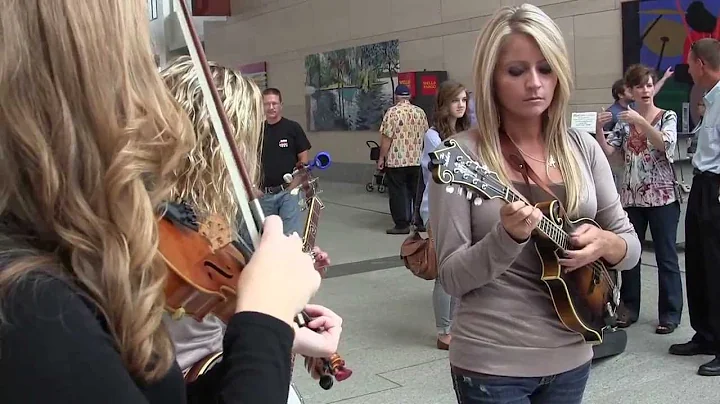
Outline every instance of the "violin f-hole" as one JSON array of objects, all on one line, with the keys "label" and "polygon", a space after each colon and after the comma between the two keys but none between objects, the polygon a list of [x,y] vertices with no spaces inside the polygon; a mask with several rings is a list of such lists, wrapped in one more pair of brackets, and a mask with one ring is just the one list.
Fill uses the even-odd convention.
[{"label": "violin f-hole", "polygon": [[212,262],[210,261],[205,261],[204,265],[210,268],[224,277],[228,279],[232,279],[232,275],[227,272],[223,270],[218,266]]}]

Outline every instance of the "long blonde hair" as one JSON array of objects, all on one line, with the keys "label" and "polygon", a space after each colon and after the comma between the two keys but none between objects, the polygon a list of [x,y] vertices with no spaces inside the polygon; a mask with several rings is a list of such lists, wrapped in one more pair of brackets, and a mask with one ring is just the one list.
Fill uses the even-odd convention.
[{"label": "long blonde hair", "polygon": [[5,266],[0,272],[0,295],[6,296],[18,281],[34,271],[43,270],[78,285],[103,315],[129,374],[138,380],[153,381],[165,375],[175,359],[172,344],[162,324],[166,267],[158,253],[157,206],[167,197],[175,176],[173,172],[192,145],[191,125],[160,79],[153,56],[145,1],[137,0],[48,1],[0,0],[0,153],[0,216],[10,217],[35,240],[29,245],[7,233],[3,236]]},{"label": "long blonde hair", "polygon": [[474,58],[475,86],[476,87],[475,104],[477,110],[479,155],[488,167],[499,174],[502,180],[509,184],[503,161],[500,145],[500,122],[494,77],[500,53],[507,37],[514,33],[523,33],[533,38],[558,78],[558,83],[551,103],[543,120],[543,129],[549,154],[556,157],[565,184],[567,198],[566,209],[569,215],[576,215],[582,190],[582,176],[577,159],[570,145],[566,117],[573,84],[568,54],[562,32],[552,19],[537,7],[529,4],[518,6],[500,8],[485,26],[477,40]]},{"label": "long blonde hair", "polygon": [[[190,57],[182,56],[175,60],[160,73],[170,91],[189,116],[195,131],[196,145],[185,160],[179,172],[179,180],[171,197],[190,203],[199,215],[221,214],[237,233],[238,209],[229,176],[229,172],[223,156],[211,122],[207,105],[200,86],[197,72]],[[251,79],[244,77],[237,71],[209,62],[214,83],[218,90],[239,151],[244,160],[248,173],[255,184],[259,183],[260,169],[259,168],[264,117],[261,90]]]}]

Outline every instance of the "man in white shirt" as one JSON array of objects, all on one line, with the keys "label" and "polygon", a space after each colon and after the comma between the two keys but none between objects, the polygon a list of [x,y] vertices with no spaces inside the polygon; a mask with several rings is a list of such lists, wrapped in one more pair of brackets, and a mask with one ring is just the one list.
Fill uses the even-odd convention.
[{"label": "man in white shirt", "polygon": [[704,99],[706,110],[702,125],[697,132],[697,148],[692,160],[694,175],[687,206],[685,227],[686,239],[686,282],[687,296],[691,325],[696,332],[691,341],[683,344],[675,344],[670,347],[670,354],[689,356],[694,355],[714,355],[715,359],[698,367],[698,374],[706,376],[720,376],[720,269],[717,264],[720,260],[720,41],[709,38],[697,40],[692,46],[688,58],[689,72],[695,84],[707,91]]}]

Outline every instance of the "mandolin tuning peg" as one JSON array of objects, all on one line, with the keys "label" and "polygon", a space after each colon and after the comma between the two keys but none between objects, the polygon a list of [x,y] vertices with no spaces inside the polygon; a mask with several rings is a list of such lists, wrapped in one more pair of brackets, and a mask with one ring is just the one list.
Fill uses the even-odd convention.
[{"label": "mandolin tuning peg", "polygon": [[458,187],[456,191],[457,195],[463,195],[463,193],[464,189],[462,187]]},{"label": "mandolin tuning peg", "polygon": [[467,200],[470,200],[474,198],[474,196],[473,192],[469,191],[467,193],[466,191],[466,196]]},{"label": "mandolin tuning peg", "polygon": [[454,187],[452,185],[448,185],[447,187],[446,185],[445,191],[450,194],[454,193]]},{"label": "mandolin tuning peg", "polygon": [[473,204],[476,206],[480,206],[483,202],[482,198],[478,197],[473,200]]}]

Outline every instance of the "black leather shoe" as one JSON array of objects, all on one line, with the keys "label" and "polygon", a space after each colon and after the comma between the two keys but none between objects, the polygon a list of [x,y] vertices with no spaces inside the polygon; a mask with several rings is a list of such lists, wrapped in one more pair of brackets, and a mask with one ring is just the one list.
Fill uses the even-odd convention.
[{"label": "black leather shoe", "polygon": [[683,356],[706,355],[717,355],[714,351],[705,345],[699,343],[695,341],[691,341],[681,344],[674,344],[670,346],[669,351],[670,354]]},{"label": "black leather shoe", "polygon": [[713,360],[707,363],[700,366],[698,370],[698,374],[704,376],[720,376],[720,356],[716,356]]},{"label": "black leather shoe", "polygon": [[408,234],[410,233],[410,229],[409,227],[401,228],[394,227],[394,228],[389,229],[385,232],[388,234],[398,235],[401,234]]}]

